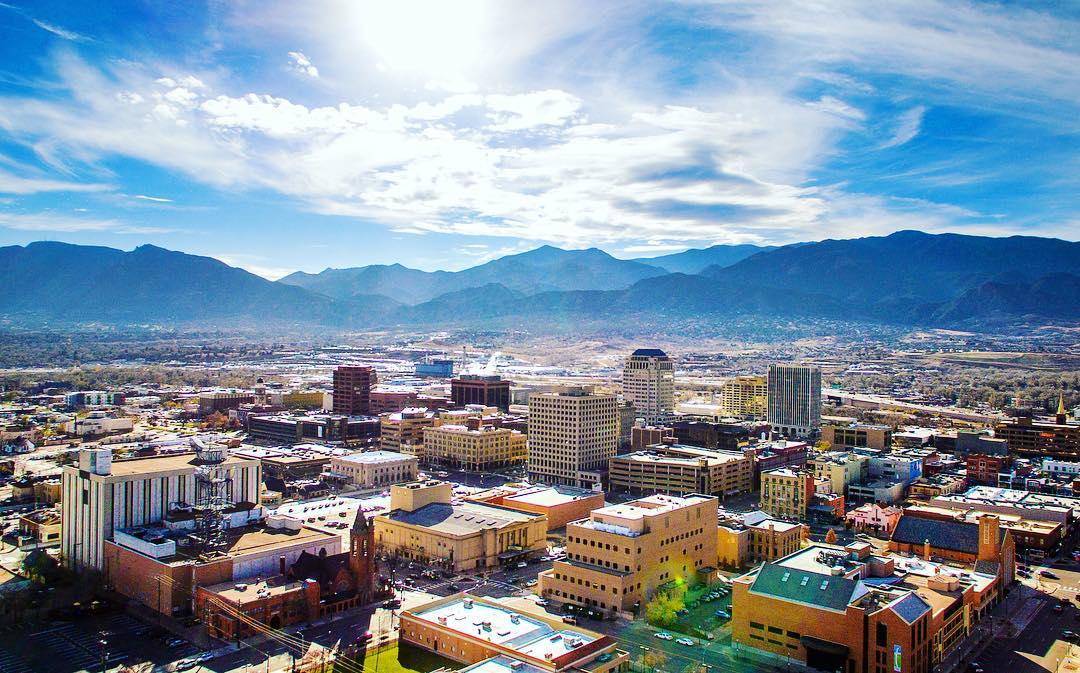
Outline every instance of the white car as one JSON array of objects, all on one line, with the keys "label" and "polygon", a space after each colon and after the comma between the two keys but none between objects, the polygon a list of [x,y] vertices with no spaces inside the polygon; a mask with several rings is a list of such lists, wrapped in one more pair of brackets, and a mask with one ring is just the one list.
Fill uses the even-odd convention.
[{"label": "white car", "polygon": [[659,632],[655,634],[655,637],[662,640],[669,641],[673,640],[675,638],[671,634],[664,632]]},{"label": "white car", "polygon": [[688,646],[693,646],[696,644],[694,640],[690,638],[684,638],[680,638],[675,641],[681,645]]},{"label": "white car", "polygon": [[199,661],[198,663],[195,659],[187,658],[189,659],[183,659],[177,662],[175,666],[177,671],[183,671],[191,669],[198,665]]}]

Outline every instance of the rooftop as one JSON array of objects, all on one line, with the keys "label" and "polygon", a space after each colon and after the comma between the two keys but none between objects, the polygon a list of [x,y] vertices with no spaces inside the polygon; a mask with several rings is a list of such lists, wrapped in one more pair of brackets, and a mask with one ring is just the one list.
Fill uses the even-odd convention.
[{"label": "rooftop", "polygon": [[413,511],[395,510],[378,515],[389,520],[427,528],[438,533],[461,536],[471,535],[488,528],[500,528],[515,524],[529,521],[543,515],[533,514],[475,502],[466,501],[458,504],[432,503]]},{"label": "rooftop", "polygon": [[263,581],[253,582],[226,582],[206,587],[206,590],[216,594],[222,598],[231,602],[236,603],[283,594],[302,589],[305,581],[292,581],[280,576],[276,576]]},{"label": "rooftop", "polygon": [[[194,470],[199,464],[196,460],[196,455],[193,451],[171,455],[115,460],[111,462],[110,476],[129,476],[188,469]],[[227,466],[233,465],[256,464],[255,459],[241,457],[234,455],[229,455],[223,464]]]},{"label": "rooftop", "polygon": [[359,453],[339,457],[340,460],[352,463],[365,464],[373,464],[394,462],[407,459],[411,459],[415,460],[415,456],[411,456],[393,451],[379,450]]},{"label": "rooftop", "polygon": [[506,497],[503,501],[527,504],[544,507],[552,507],[577,501],[586,498],[594,497],[596,495],[593,491],[565,486],[553,486],[551,487],[539,487],[531,489],[527,489]]}]

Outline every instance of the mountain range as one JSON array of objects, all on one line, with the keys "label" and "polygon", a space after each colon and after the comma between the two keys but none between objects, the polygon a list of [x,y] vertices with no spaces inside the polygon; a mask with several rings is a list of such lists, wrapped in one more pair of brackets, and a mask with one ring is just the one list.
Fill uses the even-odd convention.
[{"label": "mountain range", "polygon": [[1008,324],[1080,324],[1080,243],[1034,237],[998,238],[903,231],[887,236],[824,241],[771,248],[720,246],[648,259],[619,260],[598,249],[564,250],[550,246],[501,258],[458,272],[425,272],[395,264],[326,270],[317,274],[298,272],[273,282],[213,259],[143,245],[132,251],[50,242],[0,248],[0,277],[7,291],[0,294],[0,316],[10,324],[64,326],[90,323],[222,327],[242,325],[268,329],[292,326],[344,329],[470,326],[510,322],[540,333],[551,326],[593,322],[617,333],[651,321],[720,325],[733,317],[867,321],[898,325],[989,329]]}]

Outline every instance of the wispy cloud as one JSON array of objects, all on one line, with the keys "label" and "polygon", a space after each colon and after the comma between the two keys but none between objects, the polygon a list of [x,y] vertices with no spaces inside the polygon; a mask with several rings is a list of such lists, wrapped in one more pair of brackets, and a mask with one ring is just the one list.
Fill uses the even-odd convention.
[{"label": "wispy cloud", "polygon": [[919,134],[924,116],[926,112],[926,107],[922,106],[917,106],[901,114],[896,127],[891,138],[879,145],[879,149],[886,149],[900,146],[905,144],[913,139]]},{"label": "wispy cloud", "polygon": [[241,268],[254,274],[270,280],[275,281],[295,271],[295,268],[291,268],[269,265],[267,257],[243,253],[220,253],[212,256],[230,266]]},{"label": "wispy cloud", "polygon": [[134,196],[135,199],[159,203],[173,203],[172,199],[139,194]]},{"label": "wispy cloud", "polygon": [[105,232],[117,234],[143,235],[168,233],[172,230],[156,227],[134,225],[113,219],[102,219],[75,217],[66,214],[46,212],[28,214],[0,213],[0,227],[22,231],[66,233],[97,232]]},{"label": "wispy cloud", "polygon": [[317,67],[313,65],[311,61],[303,52],[295,51],[290,51],[288,54],[290,69],[303,75],[314,78],[319,78],[319,73]]},{"label": "wispy cloud", "polygon": [[31,178],[17,176],[8,172],[0,170],[0,193],[5,194],[27,195],[45,192],[98,192],[112,190],[114,186],[98,183],[82,183],[37,177]]},{"label": "wispy cloud", "polygon": [[91,38],[78,33],[50,23],[37,19],[31,19],[35,25],[42,29],[66,40],[77,42],[90,42]]}]

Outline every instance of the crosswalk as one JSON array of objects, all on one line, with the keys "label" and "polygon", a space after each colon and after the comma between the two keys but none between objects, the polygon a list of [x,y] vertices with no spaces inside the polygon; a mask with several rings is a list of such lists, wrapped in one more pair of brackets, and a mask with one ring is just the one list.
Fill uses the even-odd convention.
[{"label": "crosswalk", "polygon": [[33,670],[26,661],[14,653],[0,649],[0,673],[33,673]]}]

